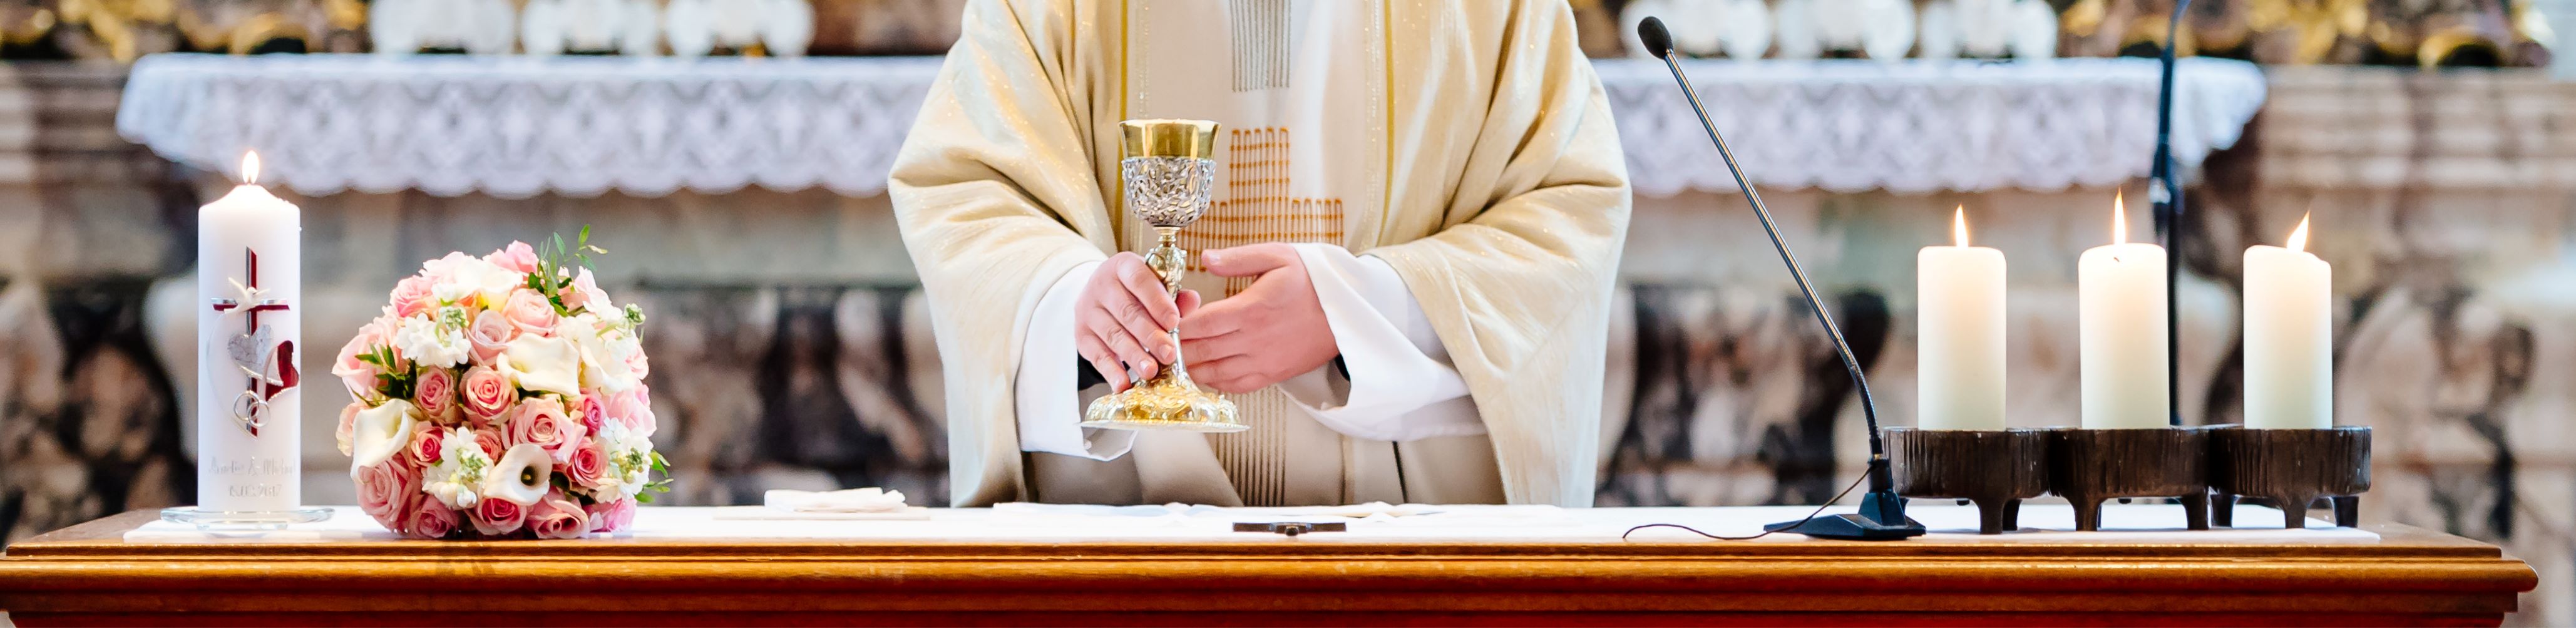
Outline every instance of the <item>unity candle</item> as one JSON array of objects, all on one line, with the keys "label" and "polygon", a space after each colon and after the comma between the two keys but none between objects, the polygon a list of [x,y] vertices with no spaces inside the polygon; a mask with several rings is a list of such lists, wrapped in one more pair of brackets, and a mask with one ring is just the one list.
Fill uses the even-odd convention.
[{"label": "unity candle", "polygon": [[1918,254],[1918,428],[1941,430],[2002,430],[2005,425],[2004,408],[2006,329],[2006,259],[1998,249],[1969,246],[1963,206],[1954,212],[1954,246],[1923,247]]},{"label": "unity candle", "polygon": [[198,498],[200,510],[221,513],[281,513],[299,506],[299,374],[297,368],[300,325],[300,209],[256,185],[259,163],[255,154],[244,155],[241,186],[200,209],[198,238],[199,320],[197,434],[199,447]]},{"label": "unity candle", "polygon": [[2244,424],[2246,428],[2321,429],[2332,427],[2332,374],[2330,304],[2330,265],[2303,249],[2309,234],[2309,220],[2305,216],[2283,247],[2255,245],[2244,253]]},{"label": "unity candle", "polygon": [[2166,251],[2156,244],[2127,242],[2124,200],[2115,195],[2112,244],[2086,250],[2079,260],[2079,360],[2082,427],[2090,429],[2167,428],[2170,414],[2168,352]]}]

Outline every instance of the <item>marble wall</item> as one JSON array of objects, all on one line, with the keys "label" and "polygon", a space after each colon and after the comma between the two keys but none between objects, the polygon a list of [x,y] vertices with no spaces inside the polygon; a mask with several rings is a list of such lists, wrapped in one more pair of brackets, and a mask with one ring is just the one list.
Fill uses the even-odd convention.
[{"label": "marble wall", "polygon": [[[2273,100],[2242,148],[2216,156],[2190,196],[2194,234],[2178,252],[2193,271],[2182,285],[2184,410],[2192,422],[2232,421],[2237,400],[2236,256],[2246,244],[2281,239],[2303,212],[2316,215],[2315,249],[2336,265],[2339,421],[2378,428],[2378,480],[2364,517],[2432,527],[2499,543],[2543,572],[2515,624],[2576,624],[2576,426],[2576,162],[2576,89],[2524,73],[2421,74],[2360,68],[2276,69]],[[611,253],[598,260],[612,291],[647,308],[663,449],[680,471],[679,504],[744,503],[766,488],[896,487],[932,504],[945,499],[941,384],[923,305],[884,200],[752,189],[732,194],[513,200],[404,194],[301,198],[308,221],[307,339],[329,349],[372,314],[392,282],[428,257],[593,225]],[[168,165],[104,131],[118,81],[112,70],[0,65],[0,283],[0,527],[12,539],[120,510],[185,502],[192,484],[185,390],[194,204],[220,189],[214,178]],[[1729,195],[1639,199],[1612,336],[1599,503],[1609,505],[1790,503],[1822,500],[1850,480],[1863,449],[1851,387],[1744,206]],[[2011,424],[2034,427],[2075,423],[2074,258],[2107,238],[2111,189],[1949,195],[1765,193],[1859,350],[1888,423],[1913,422],[1913,251],[1948,239],[1949,210],[1965,204],[1976,240],[2012,256]],[[308,501],[353,499],[328,438],[307,438]],[[309,435],[328,431],[338,392],[318,391],[306,422]],[[2142,210],[2130,231],[2151,233]]]}]

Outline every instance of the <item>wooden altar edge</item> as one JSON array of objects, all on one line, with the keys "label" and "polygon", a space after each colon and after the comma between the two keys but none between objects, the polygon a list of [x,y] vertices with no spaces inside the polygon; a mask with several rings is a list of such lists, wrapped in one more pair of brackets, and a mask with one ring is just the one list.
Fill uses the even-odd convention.
[{"label": "wooden altar edge", "polygon": [[[349,612],[436,613],[467,605],[484,611],[543,612],[569,608],[619,609],[647,615],[580,614],[578,623],[683,623],[692,613],[721,612],[728,622],[779,609],[832,614],[836,622],[945,623],[965,620],[1046,623],[1246,623],[1230,613],[1258,613],[1282,623],[1319,623],[1335,612],[1480,623],[1504,616],[1537,623],[1580,623],[1584,613],[1636,613],[1676,621],[1720,615],[1744,622],[1807,613],[1852,613],[1969,622],[2107,623],[2086,614],[2117,613],[2117,623],[2153,623],[2218,612],[2230,623],[2492,624],[2537,583],[2534,571],[2490,546],[2401,526],[2380,527],[2382,542],[2302,546],[1983,543],[1967,536],[1901,543],[1525,543],[1496,545],[1275,541],[1154,543],[662,542],[638,541],[121,545],[121,532],[150,518],[128,514],[28,540],[0,559],[0,604],[22,623],[166,623],[186,611],[189,623],[274,621],[387,623],[384,616],[342,615]],[[421,623],[471,623],[460,615]]]},{"label": "wooden altar edge", "polygon": [[289,554],[306,559],[413,558],[430,555],[452,558],[549,560],[572,559],[688,560],[696,558],[814,560],[1039,558],[1044,557],[1189,559],[1283,557],[1304,560],[1347,558],[1641,558],[1844,559],[1853,557],[2071,559],[2171,558],[2183,551],[2193,560],[2381,558],[2419,560],[2503,560],[2496,546],[2401,525],[2370,526],[2379,541],[2333,539],[2306,543],[2143,543],[2094,540],[2028,541],[2009,535],[1940,534],[1900,543],[1817,540],[1784,535],[1754,542],[1691,540],[1576,541],[1519,539],[1408,541],[1381,537],[1356,539],[1323,533],[1294,537],[1248,534],[1224,540],[990,540],[718,538],[695,540],[601,538],[561,541],[457,541],[389,540],[280,542],[268,541],[218,541],[175,543],[126,543],[122,534],[158,517],[155,511],[133,511],[19,541],[0,555],[10,559],[234,559]]}]

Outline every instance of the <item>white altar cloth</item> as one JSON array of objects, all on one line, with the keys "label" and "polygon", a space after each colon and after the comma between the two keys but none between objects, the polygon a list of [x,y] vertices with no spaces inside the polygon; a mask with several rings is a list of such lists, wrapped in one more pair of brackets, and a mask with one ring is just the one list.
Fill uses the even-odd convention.
[{"label": "white altar cloth", "polygon": [[[1140,506],[1135,507],[1006,505],[1000,508],[932,509],[928,520],[825,521],[805,520],[718,520],[715,507],[639,507],[632,529],[593,537],[663,540],[874,540],[1024,542],[1137,541],[1420,542],[1537,540],[1617,543],[1630,528],[1649,523],[1678,523],[1727,537],[1759,533],[1761,524],[1800,518],[1814,507],[1784,506],[1708,508],[1559,508],[1551,506],[1434,506],[1437,512],[1356,518],[1322,515],[1323,509],[1288,509]],[[2062,504],[2026,504],[2021,514],[2031,529],[1988,538],[2014,542],[2069,543],[2104,542],[2377,542],[2377,534],[2310,519],[2307,530],[2280,530],[2280,511],[2256,506],[2238,506],[2235,517],[2245,528],[2186,531],[2179,505],[2106,505],[2102,532],[2073,532],[2072,509]],[[329,521],[264,532],[208,532],[164,521],[152,521],[125,534],[128,543],[315,542],[397,538],[353,507],[340,506]],[[1908,513],[1938,534],[1975,535],[1976,513],[1972,506],[1912,505]],[[1351,529],[1298,536],[1231,532],[1232,522],[1347,521]],[[1629,535],[1631,542],[1683,542],[1705,540],[1682,530],[1655,528]],[[1800,542],[1806,537],[1777,533],[1757,542]],[[1827,512],[1852,512],[1840,507]]]},{"label": "white altar cloth", "polygon": [[[118,113],[118,132],[172,160],[201,169],[230,173],[244,150],[259,150],[272,178],[305,195],[416,190],[443,197],[479,193],[496,196],[721,193],[755,185],[780,191],[820,187],[853,197],[881,194],[891,162],[938,68],[938,58],[671,58],[165,54],[145,57],[132,68]],[[2041,63],[1693,60],[1684,63],[1753,182],[1773,187],[1911,193],[2109,186],[2148,174],[2154,142],[2158,65],[2149,59],[2064,59]],[[1604,58],[1595,62],[1623,141],[1635,191],[1648,197],[1688,191],[1733,193],[1733,184],[1660,61]],[[2265,98],[2265,79],[2255,65],[2231,60],[2187,59],[2178,71],[2173,141],[2177,158],[2189,171],[2212,150],[2232,146]]]}]

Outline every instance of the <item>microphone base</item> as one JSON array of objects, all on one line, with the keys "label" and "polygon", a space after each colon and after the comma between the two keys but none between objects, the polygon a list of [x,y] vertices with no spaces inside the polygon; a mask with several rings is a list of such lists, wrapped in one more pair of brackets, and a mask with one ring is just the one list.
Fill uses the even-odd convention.
[{"label": "microphone base", "polygon": [[1904,499],[1892,491],[1872,491],[1865,496],[1859,513],[1815,517],[1809,520],[1776,523],[1765,526],[1766,531],[1795,533],[1825,539],[1875,541],[1901,540],[1926,534],[1926,527],[1904,515]]}]

